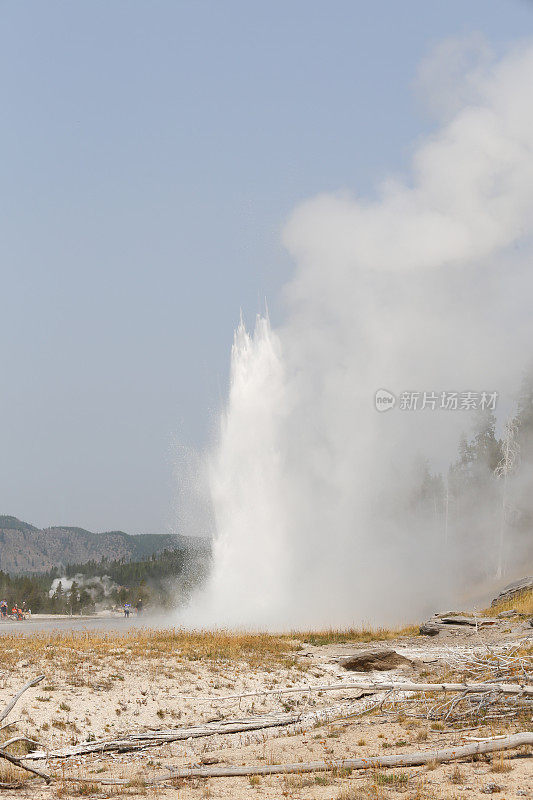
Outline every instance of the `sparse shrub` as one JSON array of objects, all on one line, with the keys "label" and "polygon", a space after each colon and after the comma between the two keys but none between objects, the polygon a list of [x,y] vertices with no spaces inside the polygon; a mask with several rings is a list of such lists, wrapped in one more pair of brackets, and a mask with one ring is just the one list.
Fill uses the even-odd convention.
[{"label": "sparse shrub", "polygon": [[56,786],[55,793],[58,798],[69,796],[92,796],[101,792],[101,788],[97,783],[84,782],[78,782],[62,781]]},{"label": "sparse shrub", "polygon": [[396,788],[401,787],[405,787],[408,783],[409,779],[409,775],[406,773],[380,772],[374,772],[373,779],[376,786],[388,786]]},{"label": "sparse shrub", "polygon": [[339,791],[337,795],[337,800],[368,800],[368,793],[362,789],[354,786],[343,786]]},{"label": "sparse shrub", "polygon": [[72,794],[80,796],[88,796],[100,793],[101,789],[100,785],[96,783],[83,782],[73,786]]},{"label": "sparse shrub", "polygon": [[141,775],[136,775],[129,780],[127,784],[126,784],[128,788],[146,789],[146,782],[145,778]]},{"label": "sparse shrub", "polygon": [[492,760],[491,769],[492,772],[501,773],[506,773],[511,771],[513,767],[512,767],[511,763],[500,754],[499,756],[495,756]]},{"label": "sparse shrub", "polygon": [[450,779],[451,783],[458,785],[464,783],[464,776],[462,771],[459,765],[455,765],[454,769],[450,775]]},{"label": "sparse shrub", "polygon": [[324,786],[331,785],[334,781],[333,776],[327,773],[322,773],[315,776],[314,781],[315,785]]}]

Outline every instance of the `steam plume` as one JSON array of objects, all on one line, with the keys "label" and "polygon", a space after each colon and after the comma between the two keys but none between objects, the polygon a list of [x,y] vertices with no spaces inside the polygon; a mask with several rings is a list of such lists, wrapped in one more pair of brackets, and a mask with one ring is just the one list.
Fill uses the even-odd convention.
[{"label": "steam plume", "polygon": [[[279,628],[371,622],[398,622],[433,610],[456,591],[457,566],[470,545],[468,541],[445,543],[442,532],[405,511],[419,476],[416,464],[424,457],[443,470],[454,456],[461,431],[470,424],[465,411],[392,411],[379,415],[372,404],[375,390],[384,387],[392,391],[498,391],[504,403],[519,382],[533,328],[530,307],[532,287],[530,222],[533,209],[533,107],[529,99],[533,78],[533,46],[522,46],[496,63],[489,56],[485,45],[466,44],[469,69],[460,76],[442,76],[442,48],[423,70],[425,86],[441,116],[441,127],[415,149],[410,181],[389,178],[372,201],[343,192],[318,196],[297,208],[285,228],[284,241],[296,263],[295,276],[286,288],[287,321],[279,330],[271,331],[268,319],[258,318],[253,336],[240,323],[233,346],[230,395],[209,469],[215,524],[213,575],[195,617],[197,622]],[[461,44],[445,45],[460,57]],[[489,530],[484,545],[493,546]]]}]

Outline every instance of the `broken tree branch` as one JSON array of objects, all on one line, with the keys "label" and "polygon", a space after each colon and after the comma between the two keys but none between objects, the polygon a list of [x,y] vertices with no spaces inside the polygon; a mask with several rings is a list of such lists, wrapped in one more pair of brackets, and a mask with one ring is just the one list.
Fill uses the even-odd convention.
[{"label": "broken tree branch", "polygon": [[332,720],[365,713],[370,707],[364,701],[357,701],[330,706],[305,713],[301,712],[282,713],[208,722],[202,725],[189,726],[166,730],[151,730],[125,734],[119,739],[104,739],[82,743],[59,750],[33,751],[23,758],[27,760],[38,760],[54,758],[65,758],[92,753],[117,752],[130,752],[188,739],[235,734],[253,735],[266,729],[286,729],[292,726],[306,729],[318,723],[326,723]]},{"label": "broken tree branch", "polygon": [[7,729],[7,728],[15,726],[17,724],[23,720],[20,718],[13,721],[0,725],[0,731]]},{"label": "broken tree branch", "polygon": [[215,722],[163,731],[149,731],[128,734],[119,739],[109,740],[99,740],[65,748],[61,750],[35,751],[25,756],[25,760],[39,760],[47,758],[62,758],[95,752],[99,753],[108,752],[128,752],[177,741],[216,735],[250,732],[266,728],[279,727],[284,727],[301,721],[301,714],[275,714],[259,717]]},{"label": "broken tree branch", "polygon": [[0,714],[0,722],[2,722],[8,715],[14,707],[22,695],[30,688],[38,683],[44,679],[45,675],[41,675],[27,682],[22,688],[6,706]]},{"label": "broken tree branch", "polygon": [[0,758],[2,758],[22,769],[44,779],[48,784],[50,781],[50,776],[42,772],[23,763],[21,759],[14,757],[0,749]]},{"label": "broken tree branch", "polygon": [[450,683],[434,684],[430,683],[392,682],[388,683],[375,681],[365,682],[355,682],[277,689],[218,696],[201,697],[187,696],[179,696],[184,699],[206,702],[212,702],[246,698],[255,696],[288,694],[346,690],[353,689],[366,692],[393,691],[434,692],[464,692],[468,693],[489,692],[496,692],[513,695],[533,696],[533,685],[512,683]]},{"label": "broken tree branch", "polygon": [[22,742],[20,741],[26,742],[31,745],[36,745],[39,747],[43,747],[43,744],[26,736],[20,735],[22,736],[16,736],[1,743],[0,747],[3,749],[17,742]]},{"label": "broken tree branch", "polygon": [[201,778],[230,777],[292,773],[315,772],[348,769],[370,769],[396,767],[413,767],[435,762],[443,763],[468,757],[479,754],[512,749],[525,745],[533,745],[533,732],[523,732],[506,737],[455,747],[419,752],[378,757],[285,764],[235,767],[184,767],[173,770],[173,778]]}]

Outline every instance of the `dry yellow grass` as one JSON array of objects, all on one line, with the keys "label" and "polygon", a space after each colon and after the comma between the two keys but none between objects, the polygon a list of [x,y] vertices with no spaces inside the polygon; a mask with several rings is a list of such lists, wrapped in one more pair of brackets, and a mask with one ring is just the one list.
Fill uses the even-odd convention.
[{"label": "dry yellow grass", "polygon": [[319,631],[293,632],[292,637],[300,639],[308,644],[321,645],[333,643],[360,642],[367,642],[389,640],[405,637],[419,636],[419,626],[411,625],[395,629],[390,629],[380,628],[374,629],[370,628],[354,629],[331,629]]},{"label": "dry yellow grass", "polygon": [[0,784],[19,784],[24,782],[28,778],[28,773],[21,769],[4,760],[0,760]]},{"label": "dry yellow grass", "polygon": [[43,663],[59,660],[80,663],[80,659],[92,660],[107,656],[125,657],[129,660],[155,660],[169,656],[179,657],[184,660],[221,661],[242,661],[254,665],[267,661],[276,663],[284,660],[300,646],[286,637],[258,633],[251,634],[222,631],[200,631],[136,629],[123,633],[66,632],[39,633],[29,636],[18,634],[5,634],[1,637],[0,664],[7,667],[14,665],[22,657]]},{"label": "dry yellow grass", "polygon": [[352,641],[367,642],[416,635],[419,630],[414,626],[397,630],[369,629],[330,630],[311,632],[293,632],[289,634],[247,633],[220,630],[212,631],[133,629],[125,633],[113,632],[61,632],[39,633],[28,636],[18,633],[7,633],[1,636],[0,665],[7,668],[14,666],[23,658],[44,670],[47,664],[59,662],[65,665],[82,667],[103,657],[114,657],[132,660],[154,661],[171,656],[184,661],[223,662],[242,662],[253,666],[282,664],[293,658],[304,642],[317,645]]}]

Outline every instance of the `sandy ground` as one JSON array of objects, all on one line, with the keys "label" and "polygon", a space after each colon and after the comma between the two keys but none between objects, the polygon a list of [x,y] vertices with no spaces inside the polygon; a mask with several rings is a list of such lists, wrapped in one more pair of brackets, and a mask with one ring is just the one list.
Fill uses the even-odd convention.
[{"label": "sandy ground", "polygon": [[[223,766],[328,760],[427,750],[465,742],[469,736],[485,736],[522,729],[497,720],[473,730],[451,731],[387,706],[359,717],[341,713],[370,705],[367,697],[356,702],[352,690],[262,696],[237,700],[207,700],[202,698],[289,687],[314,686],[360,679],[402,679],[429,681],[451,672],[446,664],[450,652],[486,652],[487,645],[496,647],[516,641],[533,646],[533,630],[523,621],[503,622],[494,629],[476,631],[455,629],[430,639],[417,636],[373,643],[353,642],[312,645],[302,641],[287,642],[288,650],[272,654],[244,652],[225,657],[203,645],[210,639],[205,633],[201,651],[165,640],[164,646],[152,642],[148,634],[139,643],[134,621],[127,629],[122,619],[31,622],[33,635],[20,636],[10,627],[1,627],[0,709],[28,678],[44,673],[45,679],[26,693],[8,719],[18,723],[0,734],[3,738],[24,733],[50,750],[90,739],[115,738],[127,732],[170,729],[195,723],[292,711],[308,715],[334,705],[339,709],[339,719],[242,734],[220,735],[157,746],[135,753],[90,755],[30,763],[56,776],[50,787],[38,779],[27,781],[23,788],[3,791],[6,797],[52,798],[67,795],[110,797],[117,795],[191,798],[305,798],[351,800],[362,798],[485,798],[491,792],[502,798],[533,797],[533,760],[515,752],[495,761],[483,758],[456,766],[448,764],[373,773],[336,774],[331,772],[250,778],[214,778],[146,786],[153,780],[168,778],[169,768],[215,762]],[[414,666],[384,673],[347,673],[338,660],[356,651],[390,647],[414,661]],[[51,624],[62,633],[48,640],[42,631]],[[127,787],[95,783],[107,780],[128,780]],[[96,782],[75,783],[64,780],[68,775]],[[73,638],[66,629],[82,625]]]}]

